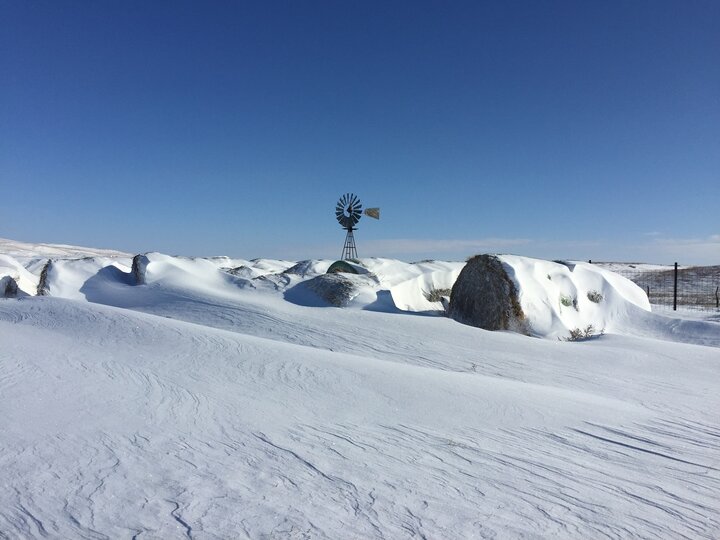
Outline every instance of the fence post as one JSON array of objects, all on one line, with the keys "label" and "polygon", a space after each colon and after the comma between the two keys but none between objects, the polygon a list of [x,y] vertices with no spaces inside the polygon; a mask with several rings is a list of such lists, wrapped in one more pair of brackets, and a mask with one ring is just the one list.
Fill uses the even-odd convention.
[{"label": "fence post", "polygon": [[715,295],[716,301],[716,308],[720,309],[720,296],[719,291],[720,293],[720,287],[716,287]]},{"label": "fence post", "polygon": [[677,309],[677,305],[678,273],[678,264],[679,263],[675,262],[674,267],[674,295],[673,310],[676,311]]}]

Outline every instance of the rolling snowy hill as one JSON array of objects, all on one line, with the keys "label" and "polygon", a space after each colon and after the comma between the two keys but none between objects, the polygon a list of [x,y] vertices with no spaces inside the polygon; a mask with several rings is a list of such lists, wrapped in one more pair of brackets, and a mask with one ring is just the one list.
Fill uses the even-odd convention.
[{"label": "rolling snowy hill", "polygon": [[[21,277],[27,289],[45,272],[45,295],[0,300],[0,466],[4,488],[0,493],[0,537],[17,538],[601,538],[718,538],[720,528],[720,324],[712,321],[689,321],[652,314],[630,285],[606,271],[505,256],[521,286],[523,307],[536,324],[539,337],[479,330],[436,315],[441,306],[426,299],[426,291],[451,287],[464,263],[429,262],[412,265],[386,259],[366,259],[345,308],[330,307],[307,284],[324,274],[332,261],[287,261],[181,258],[149,253],[133,261],[130,254],[90,251],[59,252],[67,248],[20,249],[11,241],[1,241],[0,271]],[[588,289],[602,289],[604,302],[569,311],[556,301],[572,285],[580,300]],[[559,341],[568,327],[588,321],[606,326],[604,335],[578,343]]]}]

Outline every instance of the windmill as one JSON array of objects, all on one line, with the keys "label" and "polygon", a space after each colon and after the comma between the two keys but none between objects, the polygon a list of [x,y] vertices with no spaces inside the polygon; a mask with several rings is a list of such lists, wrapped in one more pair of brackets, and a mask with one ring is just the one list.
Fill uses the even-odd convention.
[{"label": "windmill", "polygon": [[[358,197],[355,194],[347,193],[340,197],[335,210],[336,218],[342,227],[347,231],[341,259],[353,259],[357,258],[357,251],[353,231],[356,230],[355,226],[363,215],[362,205]],[[364,211],[364,214],[375,219],[380,219],[380,208],[369,208]]]}]

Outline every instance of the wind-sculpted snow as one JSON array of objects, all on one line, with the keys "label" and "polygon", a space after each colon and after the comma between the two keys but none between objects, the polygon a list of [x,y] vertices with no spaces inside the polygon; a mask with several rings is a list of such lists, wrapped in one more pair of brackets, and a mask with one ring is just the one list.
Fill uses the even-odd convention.
[{"label": "wind-sculpted snow", "polygon": [[[488,332],[424,313],[423,288],[445,286],[463,265],[459,263],[421,263],[420,267],[383,259],[365,260],[368,287],[343,309],[288,302],[286,292],[324,272],[329,261],[284,262],[178,258],[148,253],[143,284],[137,285],[127,257],[58,260],[47,277],[48,295],[0,301],[0,538],[550,538],[718,538],[720,534],[720,363],[718,322],[661,318],[634,304],[611,299],[624,282],[601,291],[615,309],[606,335],[579,344],[503,332]],[[562,269],[548,279],[538,264],[535,279],[561,283]],[[399,310],[399,302],[414,306],[420,313]],[[585,284],[577,267],[569,279]]]},{"label": "wind-sculpted snow", "polygon": [[650,304],[644,291],[629,280],[612,272],[588,263],[552,262],[524,257],[503,255],[499,257],[509,271],[519,290],[520,302],[530,325],[536,335],[551,337],[561,337],[573,328],[584,328],[591,325],[598,331],[626,325],[629,313],[641,318],[650,310]]},{"label": "wind-sculpted snow", "polygon": [[[627,337],[584,346],[540,341],[508,334],[481,333],[491,349],[479,354],[469,336],[480,332],[445,321],[431,355],[445,349],[444,359],[433,364],[415,360],[419,335],[429,332],[423,324],[406,343],[384,343],[383,327],[399,316],[374,313],[380,320],[370,326],[380,351],[366,350],[362,356],[273,340],[100,306],[51,298],[0,302],[2,432],[0,466],[10,487],[0,494],[0,528],[12,537],[110,537],[141,535],[168,538],[294,536],[362,538],[504,536],[714,537],[720,529],[716,508],[720,484],[720,427],[711,411],[720,406],[715,387],[719,370],[715,349],[679,345],[663,346],[663,355],[635,349]],[[369,336],[354,336],[350,317],[331,325],[332,339],[358,348]],[[675,379],[666,375],[680,369],[690,356],[695,369]],[[413,321],[396,329],[407,333]],[[416,323],[438,319],[418,317]]]},{"label": "wind-sculpted snow", "polygon": [[[20,263],[12,257],[0,253],[0,282],[4,282],[5,286],[11,279],[16,290],[15,297],[19,294],[23,296],[36,294],[39,277],[33,274]],[[5,287],[0,287],[0,297],[2,297]]]},{"label": "wind-sculpted snow", "polygon": [[81,247],[77,246],[40,243],[28,243],[5,239],[0,238],[0,252],[18,259],[24,262],[40,259],[57,258],[109,257],[126,257],[130,256],[129,254],[114,250]]}]

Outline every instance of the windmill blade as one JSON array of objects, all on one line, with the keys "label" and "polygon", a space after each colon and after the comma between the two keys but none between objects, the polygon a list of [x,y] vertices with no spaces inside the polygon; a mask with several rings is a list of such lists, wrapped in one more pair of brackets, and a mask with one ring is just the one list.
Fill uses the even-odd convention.
[{"label": "windmill blade", "polygon": [[368,208],[364,210],[364,214],[369,217],[380,220],[380,208]]},{"label": "windmill blade", "polygon": [[351,198],[349,202],[348,213],[354,215],[360,213],[362,210],[362,205],[359,198],[355,194],[351,194]]}]

